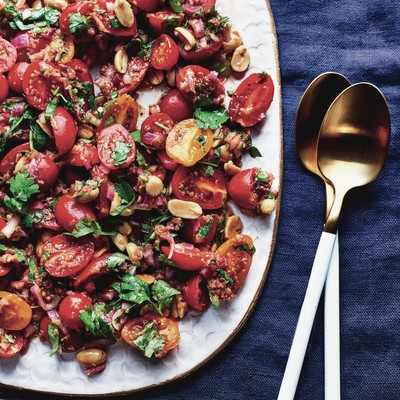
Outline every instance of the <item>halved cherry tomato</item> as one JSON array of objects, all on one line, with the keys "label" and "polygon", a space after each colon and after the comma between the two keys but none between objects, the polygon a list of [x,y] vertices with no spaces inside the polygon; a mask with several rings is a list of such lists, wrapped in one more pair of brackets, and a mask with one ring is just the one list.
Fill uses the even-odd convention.
[{"label": "halved cherry tomato", "polygon": [[127,84],[123,83],[122,87],[119,90],[119,95],[132,92],[134,90],[138,87],[145,77],[149,67],[149,62],[145,61],[142,57],[133,57],[128,63],[127,72],[122,75],[127,77],[120,80],[124,81],[128,81],[131,83]]},{"label": "halved cherry tomato", "polygon": [[[84,83],[87,82],[93,83],[93,78],[88,67],[85,63],[78,59],[73,59],[68,63],[65,65],[70,68],[71,68],[75,71],[76,77],[79,81]],[[63,67],[59,67],[59,69],[61,68]]]},{"label": "halved cherry tomato", "polygon": [[193,114],[193,106],[181,93],[178,89],[171,89],[161,100],[159,106],[161,112],[167,114],[171,117],[174,122],[178,122],[187,119],[191,118]]},{"label": "halved cherry tomato", "polygon": [[165,113],[155,113],[146,118],[143,122],[141,126],[140,134],[142,143],[147,147],[151,149],[157,150],[162,149],[165,147],[166,138],[169,131],[170,131],[174,124],[173,120]]},{"label": "halved cherry tomato", "polygon": [[156,328],[160,337],[164,340],[164,347],[155,354],[155,357],[160,358],[166,356],[168,352],[172,350],[178,346],[180,339],[180,335],[178,325],[174,320],[158,315],[150,314],[128,321],[124,326],[121,332],[123,340],[134,348],[138,349],[138,346],[133,342],[145,332],[145,328],[150,324]]},{"label": "halved cherry tomato", "polygon": [[152,67],[158,70],[169,70],[175,66],[179,58],[179,52],[178,47],[174,40],[169,36],[165,34],[161,34],[154,42],[151,50],[150,61]]},{"label": "halved cherry tomato", "polygon": [[72,232],[76,224],[86,218],[90,220],[96,221],[96,217],[93,210],[89,205],[80,203],[74,198],[67,195],[62,195],[58,201],[54,209],[56,221],[67,231]]},{"label": "halved cherry tomato", "polygon": [[82,271],[77,275],[73,283],[74,288],[78,290],[84,290],[89,293],[94,292],[95,288],[94,280],[98,278],[111,273],[112,271],[108,266],[107,258],[113,254],[107,253],[102,255],[94,260]]},{"label": "halved cherry tomato", "polygon": [[88,34],[88,30],[80,31],[77,33],[72,33],[70,27],[70,19],[71,15],[77,14],[86,17],[87,24],[91,27],[93,25],[90,20],[90,14],[93,10],[95,3],[90,1],[82,1],[76,3],[68,4],[63,10],[60,16],[59,22],[60,30],[66,35],[74,36],[77,40],[90,40],[95,32],[94,31],[92,35]]},{"label": "halved cherry tomato", "polygon": [[17,332],[7,332],[3,330],[0,330],[0,357],[5,358],[10,358],[16,355],[22,350],[25,345],[26,341],[23,337],[21,333]]},{"label": "halved cherry tomato", "polygon": [[36,183],[38,184],[41,191],[44,192],[54,185],[58,177],[59,171],[58,166],[56,165],[51,157],[45,154],[35,151],[28,154],[27,157],[29,161],[28,171],[30,176],[34,178]]},{"label": "halved cherry tomato", "polygon": [[59,154],[62,155],[66,153],[71,150],[75,142],[76,137],[78,131],[76,123],[74,119],[70,113],[63,107],[57,106],[50,120],[50,125],[51,125],[55,140],[55,143]]},{"label": "halved cherry tomato", "polygon": [[182,293],[184,299],[190,307],[196,311],[201,312],[206,311],[209,307],[211,302],[208,293],[207,287],[207,283],[205,279],[202,275],[195,275],[186,282],[183,288]]},{"label": "halved cherry tomato", "polygon": [[183,8],[186,14],[190,15],[194,14],[200,10],[204,10],[206,12],[204,13],[209,13],[214,6],[215,8],[216,0],[185,0],[182,5]]},{"label": "halved cherry tomato", "polygon": [[97,147],[92,144],[80,141],[78,141],[72,148],[64,157],[63,159],[66,164],[79,167],[84,167],[89,170],[94,165],[100,163],[100,159],[97,151]]},{"label": "halved cherry tomato", "polygon": [[97,127],[98,131],[104,127],[114,123],[122,125],[125,128],[130,132],[135,131],[138,118],[139,112],[138,106],[136,100],[127,94],[123,94],[116,99],[107,109],[104,113],[101,119],[100,125]]},{"label": "halved cherry tomato", "polygon": [[220,50],[223,44],[223,37],[220,37],[219,40],[215,41],[211,39],[207,43],[202,46],[197,45],[190,50],[186,50],[183,44],[179,44],[179,55],[186,61],[193,63],[197,63],[202,62],[208,59]]},{"label": "halved cherry tomato", "polygon": [[157,154],[158,158],[167,171],[175,171],[179,166],[179,164],[170,157],[167,154],[165,150],[160,150],[162,151],[158,151]]},{"label": "halved cherry tomato", "polygon": [[29,31],[19,32],[11,41],[17,51],[17,61],[21,61],[25,62],[29,61],[30,56],[39,52],[49,45],[52,39],[52,34],[40,35],[36,35],[33,30],[27,30]]},{"label": "halved cherry tomato", "polygon": [[241,287],[250,269],[252,261],[252,256],[255,250],[251,237],[245,235],[239,234],[225,242],[216,250],[215,255],[218,265],[220,259],[222,264],[221,268],[225,270],[228,275],[233,279],[232,291],[235,292]]},{"label": "halved cherry tomato", "polygon": [[0,74],[0,102],[2,102],[8,95],[9,89],[9,85],[6,77],[1,73]]},{"label": "halved cherry tomato", "polygon": [[35,61],[26,69],[23,80],[22,86],[28,102],[31,106],[43,111],[46,107],[56,88],[61,86],[59,79],[60,73],[51,62]]},{"label": "halved cherry tomato", "polygon": [[[10,271],[12,267],[10,266],[12,265],[0,265],[0,277],[3,276],[7,275]],[[5,222],[4,224],[0,229],[1,229],[5,226]],[[4,220],[2,219],[0,220],[4,222]]]},{"label": "halved cherry tomato", "polygon": [[206,167],[202,166],[198,166],[191,168],[186,168],[182,166],[175,171],[172,180],[172,189],[175,196],[179,199],[189,201],[193,201],[199,204],[204,210],[221,208],[225,201],[228,193],[227,186],[227,179],[224,173],[215,168],[212,176],[206,175]]},{"label": "halved cherry tomato", "polygon": [[29,65],[27,62],[19,62],[14,65],[9,72],[7,78],[10,89],[19,94],[23,93],[22,81],[26,70]]},{"label": "halved cherry tomato", "polygon": [[120,124],[114,124],[106,127],[99,131],[97,135],[97,143],[98,153],[102,164],[109,168],[111,170],[128,167],[135,160],[136,154],[136,145],[128,130]]},{"label": "halved cherry tomato", "polygon": [[13,169],[24,152],[28,152],[30,148],[30,146],[29,142],[27,142],[19,145],[10,150],[3,158],[0,164],[0,172],[3,176],[8,173]]},{"label": "halved cherry tomato", "polygon": [[17,59],[17,52],[15,48],[10,42],[5,39],[1,37],[0,38],[0,73],[8,72],[14,65],[16,63]]},{"label": "halved cherry tomato", "polygon": [[81,330],[84,328],[84,324],[79,317],[80,311],[84,311],[88,307],[92,307],[92,303],[88,296],[83,293],[73,293],[67,295],[61,302],[59,306],[59,315],[60,319],[64,326],[68,327],[75,330]]},{"label": "halved cherry tomato", "polygon": [[161,1],[159,0],[132,0],[132,4],[133,4],[141,10],[147,12],[155,12],[161,3]]},{"label": "halved cherry tomato", "polygon": [[30,208],[27,214],[33,217],[38,213],[42,216],[38,220],[38,221],[33,223],[33,226],[37,229],[45,229],[50,230],[56,232],[61,232],[63,229],[57,222],[55,218],[53,210],[49,206],[48,204],[44,204],[39,208]]},{"label": "halved cherry tomato", "polygon": [[[211,252],[205,249],[199,249],[190,244],[184,243],[175,244],[172,255],[170,258],[177,266],[179,269],[191,271],[196,270],[200,270],[205,266],[212,256]],[[168,257],[170,252],[170,245],[162,245],[161,250],[164,254],[164,255]]]},{"label": "halved cherry tomato", "polygon": [[198,218],[191,220],[187,220],[186,225],[184,229],[185,234],[185,238],[191,243],[196,244],[209,244],[213,239],[215,235],[216,231],[218,227],[218,218],[214,215],[203,215]]},{"label": "halved cherry tomato", "polygon": [[212,72],[203,67],[195,65],[190,65],[183,68],[176,76],[176,84],[181,93],[188,99],[193,102],[202,95],[212,97],[216,104],[222,104],[225,96],[225,89],[215,72]]},{"label": "halved cherry tomato", "polygon": [[168,28],[168,20],[173,20],[177,22],[178,26],[180,26],[184,19],[184,15],[175,13],[171,10],[164,10],[153,13],[147,13],[146,16],[149,22],[150,27],[155,33],[159,35],[166,32]]},{"label": "halved cherry tomato", "polygon": [[71,236],[60,234],[49,239],[43,246],[43,254],[40,261],[41,264],[51,276],[59,278],[64,277],[71,276],[76,274],[87,266],[93,255],[94,251],[94,244],[85,238],[76,239]]},{"label": "halved cherry tomato", "polygon": [[202,129],[198,127],[194,119],[187,119],[176,124],[169,132],[166,141],[166,151],[169,157],[170,157],[180,164],[187,166],[192,166],[205,157],[211,148],[213,141],[213,133],[211,129]]},{"label": "halved cherry tomato", "polygon": [[240,84],[235,91],[229,105],[229,114],[232,121],[237,123],[244,127],[249,127],[254,125],[264,119],[273,99],[274,91],[274,85],[272,79],[265,71],[261,73],[254,73],[250,75],[243,81]]},{"label": "halved cherry tomato", "polygon": [[0,328],[10,330],[21,330],[25,328],[30,322],[32,318],[32,310],[29,304],[24,300],[15,294],[10,293],[8,292],[0,291]]}]

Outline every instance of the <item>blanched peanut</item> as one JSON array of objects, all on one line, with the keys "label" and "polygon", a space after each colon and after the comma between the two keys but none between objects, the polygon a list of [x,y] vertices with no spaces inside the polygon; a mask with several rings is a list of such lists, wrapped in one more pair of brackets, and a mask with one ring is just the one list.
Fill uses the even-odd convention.
[{"label": "blanched peanut", "polygon": [[276,200],[274,199],[265,199],[260,203],[259,208],[260,213],[264,215],[268,215],[272,214],[273,210],[274,212],[276,208]]},{"label": "blanched peanut", "polygon": [[188,307],[186,302],[183,298],[182,295],[175,295],[171,303],[170,312],[171,310],[171,316],[174,318],[179,319],[177,318],[182,319],[185,315],[187,311]]},{"label": "blanched peanut", "polygon": [[250,64],[250,55],[246,47],[242,45],[238,47],[237,47],[233,54],[231,61],[231,68],[236,72],[243,72],[248,69],[248,68]]},{"label": "blanched peanut", "polygon": [[162,83],[164,79],[164,71],[151,68],[148,72],[147,75],[149,80],[152,85],[156,86]]},{"label": "blanched peanut", "polygon": [[133,265],[139,266],[142,258],[143,258],[143,254],[142,247],[139,246],[134,243],[128,243],[126,247],[126,250],[131,261]]},{"label": "blanched peanut", "polygon": [[169,200],[169,201],[167,206],[172,215],[176,217],[180,217],[186,219],[196,219],[202,215],[202,208],[198,204],[194,202],[175,199]]},{"label": "blanched peanut", "polygon": [[32,4],[32,8],[34,9],[38,9],[43,8],[43,4],[41,0],[34,0]]},{"label": "blanched peanut", "polygon": [[176,73],[175,69],[170,69],[172,70],[166,71],[166,74],[165,74],[167,82],[170,87],[175,87],[176,85]]},{"label": "blanched peanut", "polygon": [[91,139],[94,135],[93,129],[89,125],[83,124],[79,126],[78,131],[78,137],[85,139]]},{"label": "blanched peanut", "polygon": [[44,113],[41,113],[37,119],[36,121],[38,124],[47,135],[51,138],[55,137],[54,136],[52,131],[50,127],[47,123],[44,116]]},{"label": "blanched peanut", "polygon": [[241,171],[241,168],[234,164],[231,160],[224,164],[224,171],[228,174],[226,175],[233,176],[237,174],[237,173]]},{"label": "blanched peanut", "polygon": [[223,43],[223,50],[228,54],[229,54],[233,53],[236,49],[238,47],[243,44],[243,40],[240,35],[238,31],[232,29],[232,25],[228,25],[226,35],[227,41]]},{"label": "blanched peanut", "polygon": [[150,175],[149,177],[148,175],[148,180],[145,185],[145,189],[147,194],[152,197],[154,197],[159,196],[164,188],[164,187],[163,183],[161,179],[154,175]]},{"label": "blanched peanut", "polygon": [[184,45],[184,49],[188,51],[192,49],[196,44],[196,40],[192,33],[187,29],[183,27],[177,27],[174,29],[174,33],[178,38]]},{"label": "blanched peanut", "polygon": [[14,174],[18,174],[17,173],[26,169],[28,165],[28,161],[26,156],[22,156],[18,161],[14,168]]},{"label": "blanched peanut", "polygon": [[117,227],[117,231],[123,235],[129,236],[132,232],[132,227],[128,222],[124,221],[122,224]]},{"label": "blanched peanut", "polygon": [[148,283],[150,286],[153,282],[154,284],[155,279],[152,275],[146,274],[136,274],[135,276],[139,279],[143,281],[144,282]]},{"label": "blanched peanut", "polygon": [[56,10],[62,11],[67,7],[68,3],[66,0],[44,0],[44,4],[53,8],[58,9]]},{"label": "blanched peanut", "polygon": [[119,196],[117,192],[115,192],[110,206],[110,214],[116,210],[121,204],[122,200],[120,196]]},{"label": "blanched peanut", "polygon": [[228,217],[227,216],[224,231],[224,239],[229,239],[242,232],[243,226],[242,222],[240,217],[236,215],[233,215]]},{"label": "blanched peanut", "polygon": [[114,57],[114,66],[117,71],[118,72],[124,74],[127,72],[128,64],[128,56],[124,48],[123,47],[117,51]]},{"label": "blanched peanut", "polygon": [[107,359],[107,353],[104,351],[100,349],[92,348],[93,349],[89,349],[83,350],[77,353],[76,358],[79,363],[80,364],[84,367],[87,368],[91,368],[104,364]]},{"label": "blanched peanut", "polygon": [[93,201],[98,197],[100,192],[99,189],[99,183],[94,180],[90,180],[85,182],[79,181],[75,181],[75,196],[76,200],[80,203],[87,203]]},{"label": "blanched peanut", "polygon": [[115,2],[115,6],[114,11],[117,18],[121,25],[127,28],[129,28],[133,26],[135,21],[135,19],[132,8],[127,0],[116,0]]},{"label": "blanched peanut", "polygon": [[131,216],[135,211],[135,207],[136,206],[132,205],[130,206],[129,206],[124,210],[120,213],[120,215],[125,217],[127,216]]},{"label": "blanched peanut", "polygon": [[128,239],[127,236],[120,234],[122,233],[117,233],[117,234],[111,237],[111,238],[113,242],[119,250],[123,252],[126,248],[128,243]]}]

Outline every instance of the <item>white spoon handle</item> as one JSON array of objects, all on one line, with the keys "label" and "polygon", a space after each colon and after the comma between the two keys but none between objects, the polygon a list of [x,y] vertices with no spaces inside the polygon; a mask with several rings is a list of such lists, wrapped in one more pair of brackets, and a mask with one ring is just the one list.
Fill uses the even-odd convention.
[{"label": "white spoon handle", "polygon": [[296,389],[313,324],[318,305],[325,282],[331,258],[336,235],[327,232],[323,232],[320,239],[310,276],[304,300],[301,309],[286,367],[277,400],[290,400],[294,399]]},{"label": "white spoon handle", "polygon": [[340,400],[341,396],[340,389],[341,386],[340,381],[340,318],[339,295],[339,252],[338,237],[337,235],[334,247],[325,286],[324,327],[324,347],[325,369],[325,400]]}]

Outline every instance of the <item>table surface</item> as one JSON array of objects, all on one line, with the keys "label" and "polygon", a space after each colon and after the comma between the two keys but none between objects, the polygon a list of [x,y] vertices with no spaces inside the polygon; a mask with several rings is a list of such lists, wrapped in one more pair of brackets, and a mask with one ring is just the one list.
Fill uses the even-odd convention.
[{"label": "table surface", "polygon": [[[279,229],[274,257],[263,293],[251,317],[233,342],[220,354],[194,374],[176,383],[128,397],[138,399],[276,399],[308,279],[313,257],[322,227],[324,212],[324,196],[321,182],[303,170],[297,162],[293,140],[293,129],[296,110],[302,93],[314,77],[325,71],[338,71],[354,82],[368,81],[376,85],[383,91],[392,113],[392,137],[386,164],[379,178],[370,185],[350,193],[346,200],[340,224],[341,354],[342,399],[397,400],[400,392],[400,336],[399,332],[400,300],[400,276],[397,269],[400,264],[400,242],[398,238],[400,207],[396,197],[400,180],[398,156],[400,145],[398,137],[400,92],[400,23],[400,9],[393,0],[371,1],[337,0],[270,0],[278,34],[282,84],[284,140],[284,174]],[[299,383],[296,400],[323,399],[323,313],[320,305]],[[9,400],[38,398],[30,393],[0,392],[0,397]],[[40,395],[43,400],[56,398]]]}]

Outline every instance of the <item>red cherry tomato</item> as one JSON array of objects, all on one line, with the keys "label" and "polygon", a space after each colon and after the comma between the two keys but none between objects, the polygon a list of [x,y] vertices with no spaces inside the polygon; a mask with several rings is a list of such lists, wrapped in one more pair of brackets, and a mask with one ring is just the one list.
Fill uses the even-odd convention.
[{"label": "red cherry tomato", "polygon": [[22,86],[28,102],[31,106],[43,111],[46,107],[55,90],[61,85],[57,78],[60,77],[60,73],[51,62],[35,61],[27,67],[24,76]]},{"label": "red cherry tomato", "polygon": [[95,3],[90,1],[82,1],[76,3],[68,4],[63,10],[60,16],[59,21],[60,31],[66,35],[73,36],[75,35],[75,39],[84,40],[90,39],[92,35],[88,35],[87,30],[79,33],[78,35],[73,34],[70,29],[70,22],[69,17],[74,14],[79,14],[88,17],[93,10]]},{"label": "red cherry tomato", "polygon": [[223,44],[223,39],[221,36],[218,41],[211,40],[202,46],[196,46],[190,50],[185,50],[183,43],[179,45],[179,55],[186,61],[193,63],[198,63],[207,60],[216,53],[220,50]]},{"label": "red cherry tomato", "polygon": [[[10,271],[12,267],[11,265],[0,265],[0,277],[7,275]],[[2,229],[1,227],[0,229]]]},{"label": "red cherry tomato", "polygon": [[24,152],[28,152],[30,148],[30,146],[29,142],[27,142],[19,145],[10,150],[3,158],[0,164],[0,172],[3,176],[8,173],[13,169]]},{"label": "red cherry tomato", "polygon": [[17,61],[21,61],[25,62],[29,61],[30,56],[37,53],[42,50],[50,44],[52,40],[52,34],[40,35],[36,35],[33,30],[27,30],[29,31],[19,32],[11,41],[17,51]]},{"label": "red cherry tomato", "polygon": [[184,299],[190,307],[196,311],[201,312],[206,311],[209,307],[211,302],[208,293],[207,287],[207,283],[204,277],[200,275],[195,275],[186,282],[183,288],[182,293]]},{"label": "red cherry tomato", "polygon": [[21,330],[25,328],[31,321],[32,317],[32,310],[30,305],[24,300],[15,294],[3,291],[0,291],[0,328],[8,330]]},{"label": "red cherry tomato", "polygon": [[35,178],[35,182],[38,184],[41,191],[44,192],[52,187],[58,178],[59,172],[58,166],[54,162],[51,157],[45,154],[37,152],[34,152],[29,156],[30,160],[28,170],[31,177]]},{"label": "red cherry tomato", "polygon": [[176,84],[181,93],[188,99],[193,102],[202,95],[209,96],[214,99],[215,104],[221,104],[224,100],[225,94],[225,90],[223,85],[217,76],[214,73],[203,67],[195,65],[190,65],[183,68],[176,76]]},{"label": "red cherry tomato", "polygon": [[5,358],[9,358],[13,357],[17,354],[24,348],[25,344],[25,340],[21,334],[17,332],[8,332],[0,329],[0,357]]},{"label": "red cherry tomato", "polygon": [[155,113],[146,118],[141,125],[141,129],[140,134],[142,143],[147,147],[151,149],[157,150],[165,148],[165,143],[168,132],[173,127],[174,123],[172,119],[168,115],[164,113]]},{"label": "red cherry tomato", "polygon": [[90,241],[84,238],[75,239],[71,236],[61,234],[51,238],[46,242],[44,244],[42,249],[43,251],[40,262],[41,264],[51,276],[58,278],[71,276],[76,274],[87,266],[93,255],[94,251],[94,244]]},{"label": "red cherry tomato", "polygon": [[67,152],[63,158],[64,162],[68,165],[79,167],[84,167],[89,170],[94,165],[100,163],[100,159],[97,151],[97,147],[92,144],[80,141],[78,141],[72,148],[69,152]]},{"label": "red cherry tomato", "polygon": [[150,27],[155,33],[159,35],[166,32],[168,27],[167,22],[169,19],[174,18],[177,22],[178,26],[180,26],[184,19],[184,15],[175,13],[171,10],[163,10],[153,13],[147,13],[146,15],[149,22]]},{"label": "red cherry tomato", "polygon": [[16,63],[17,59],[17,52],[15,48],[10,42],[5,39],[1,37],[0,38],[0,73],[8,72],[14,65]]},{"label": "red cherry tomato", "polygon": [[[212,257],[212,253],[205,249],[199,249],[190,244],[184,243],[175,244],[174,249],[172,255],[170,259],[176,264],[179,269],[192,271],[202,269]],[[164,254],[164,255],[168,257],[170,252],[170,245],[162,245],[161,250]]]},{"label": "red cherry tomato", "polygon": [[241,287],[250,269],[252,261],[252,256],[255,250],[250,236],[239,234],[225,242],[216,250],[215,255],[218,265],[222,264],[221,268],[225,270],[228,275],[233,279],[232,291],[235,292]]},{"label": "red cherry tomato", "polygon": [[64,108],[57,106],[51,118],[50,123],[54,136],[57,149],[59,154],[62,155],[68,152],[74,145],[78,130],[76,123],[74,119],[70,113]]},{"label": "red cherry tomato", "polygon": [[254,125],[264,119],[273,99],[274,91],[274,85],[272,79],[265,71],[261,73],[254,73],[250,75],[238,86],[233,95],[229,105],[229,114],[232,121],[237,123],[244,127],[249,127]]},{"label": "red cherry tomato", "polygon": [[92,307],[92,303],[88,296],[83,293],[74,293],[66,296],[61,302],[59,306],[59,315],[60,319],[64,326],[78,331],[84,329],[84,324],[80,318],[79,319],[80,311],[86,310],[86,307]]},{"label": "red cherry tomato", "polygon": [[9,90],[9,85],[7,79],[4,75],[0,73],[0,102],[7,98]]},{"label": "red cherry tomato", "polygon": [[113,124],[102,129],[97,135],[97,143],[98,153],[102,164],[111,170],[128,167],[135,160],[136,154],[136,148],[135,143],[128,130],[119,124]]},{"label": "red cherry tomato", "polygon": [[89,220],[95,221],[96,219],[94,212],[90,206],[86,204],[82,204],[76,201],[76,199],[67,195],[62,195],[58,201],[54,209],[56,221],[67,231],[72,232],[76,224],[86,218]]},{"label": "red cherry tomato", "polygon": [[207,13],[209,13],[214,6],[215,8],[216,0],[185,0],[182,5],[183,8],[186,14],[191,15],[195,14],[195,13],[201,9],[203,10]]},{"label": "red cherry tomato", "polygon": [[176,89],[172,89],[162,98],[159,105],[161,112],[167,114],[171,117],[174,122],[178,122],[187,119],[191,118],[193,115],[193,105],[182,95],[180,91]]},{"label": "red cherry tomato", "polygon": [[196,244],[209,244],[213,239],[217,230],[218,226],[218,218],[214,215],[203,215],[200,217],[192,220],[188,220],[184,229],[185,235],[186,240],[191,243]]},{"label": "red cherry tomato", "polygon": [[174,40],[169,36],[165,34],[161,34],[155,41],[152,47],[150,58],[150,62],[152,67],[158,70],[169,70],[175,66],[179,58],[179,52],[178,47]]},{"label": "red cherry tomato", "polygon": [[108,266],[107,258],[113,254],[107,253],[102,255],[94,260],[82,271],[77,275],[73,283],[74,288],[78,290],[84,290],[90,293],[95,290],[94,280],[102,276],[110,274],[112,271]]},{"label": "red cherry tomato", "polygon": [[74,70],[76,74],[78,80],[84,83],[87,82],[93,83],[93,78],[88,67],[85,63],[78,59],[73,59],[68,63],[66,65]]},{"label": "red cherry tomato", "polygon": [[174,160],[170,157],[168,155],[165,150],[161,150],[163,151],[158,151],[157,154],[159,160],[165,168],[166,170],[171,171],[176,171],[180,164],[179,164]]},{"label": "red cherry tomato", "polygon": [[161,3],[161,0],[132,0],[132,4],[133,4],[141,10],[147,12],[153,12],[157,10]]},{"label": "red cherry tomato", "polygon": [[182,166],[175,171],[172,180],[172,189],[175,196],[179,199],[189,201],[193,201],[199,204],[205,210],[221,208],[227,197],[227,180],[225,174],[215,168],[212,176],[207,176],[205,166],[200,166],[189,168]]},{"label": "red cherry tomato", "polygon": [[149,67],[149,63],[140,57],[133,57],[128,63],[128,67],[127,72],[123,75],[130,78],[126,78],[130,83],[126,85],[126,84],[118,91],[119,95],[131,92],[137,88],[143,80],[147,72]]},{"label": "red cherry tomato", "polygon": [[19,62],[14,65],[9,72],[7,78],[10,89],[19,94],[22,94],[23,92],[22,82],[25,72],[29,65],[27,62]]},{"label": "red cherry tomato", "polygon": [[123,340],[134,348],[138,349],[138,346],[133,342],[144,333],[146,327],[149,323],[156,327],[158,334],[164,341],[164,347],[154,355],[158,358],[166,356],[168,352],[172,350],[178,346],[180,339],[180,335],[178,325],[174,320],[158,315],[148,314],[129,321],[125,324],[121,332]]}]

